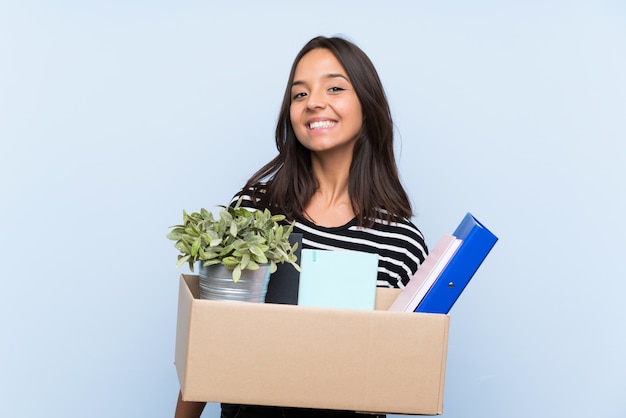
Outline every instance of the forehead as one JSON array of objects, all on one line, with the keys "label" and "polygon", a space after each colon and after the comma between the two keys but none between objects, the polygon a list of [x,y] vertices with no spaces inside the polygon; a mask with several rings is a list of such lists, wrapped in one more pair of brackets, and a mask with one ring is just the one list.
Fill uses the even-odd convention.
[{"label": "forehead", "polygon": [[345,76],[347,79],[347,75],[345,70],[332,52],[326,49],[319,48],[308,52],[301,59],[298,63],[294,75],[294,82],[299,81],[303,81],[307,79],[321,78],[336,74]]}]

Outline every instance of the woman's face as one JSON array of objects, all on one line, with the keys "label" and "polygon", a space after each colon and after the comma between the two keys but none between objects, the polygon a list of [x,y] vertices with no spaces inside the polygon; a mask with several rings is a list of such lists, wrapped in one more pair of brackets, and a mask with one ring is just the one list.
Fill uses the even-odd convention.
[{"label": "woman's face", "polygon": [[344,69],[336,58],[329,50],[320,48],[311,51],[304,55],[296,67],[291,92],[290,114],[292,126],[297,138],[302,145],[313,152],[320,153],[334,151],[352,151],[363,124],[361,104]]}]

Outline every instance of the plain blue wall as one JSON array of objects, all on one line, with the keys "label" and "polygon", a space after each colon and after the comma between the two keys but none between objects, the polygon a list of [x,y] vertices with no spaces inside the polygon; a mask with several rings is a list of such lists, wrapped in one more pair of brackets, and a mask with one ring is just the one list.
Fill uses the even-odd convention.
[{"label": "plain blue wall", "polygon": [[[362,47],[376,64],[388,94],[398,132],[398,157],[402,176],[416,208],[416,221],[432,246],[443,233],[449,233],[469,210],[501,238],[452,312],[444,406],[444,417],[626,417],[624,297],[626,110],[626,9],[622,1],[532,1],[509,5],[494,1],[375,2],[371,1],[266,2],[122,1],[16,1],[0,1],[0,333],[0,417],[172,417],[178,385],[173,362],[178,278],[182,270],[175,270],[176,251],[165,237],[169,225],[179,222],[183,208],[193,210],[225,203],[248,176],[274,155],[272,134],[291,60],[312,35],[344,34]],[[218,416],[215,405],[209,405],[204,417]]]}]

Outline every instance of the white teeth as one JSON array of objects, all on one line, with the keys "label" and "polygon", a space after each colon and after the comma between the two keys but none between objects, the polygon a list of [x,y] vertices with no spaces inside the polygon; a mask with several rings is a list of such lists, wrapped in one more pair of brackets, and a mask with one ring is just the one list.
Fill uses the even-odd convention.
[{"label": "white teeth", "polygon": [[312,129],[329,128],[337,124],[335,123],[337,122],[329,121],[317,121],[309,124],[309,128]]}]

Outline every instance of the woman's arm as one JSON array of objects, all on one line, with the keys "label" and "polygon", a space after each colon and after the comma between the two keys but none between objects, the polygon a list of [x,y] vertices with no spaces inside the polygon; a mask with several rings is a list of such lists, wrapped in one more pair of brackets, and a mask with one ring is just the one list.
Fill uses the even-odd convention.
[{"label": "woman's arm", "polygon": [[188,402],[182,400],[182,395],[179,391],[178,399],[175,412],[175,418],[199,418],[201,415],[206,404],[205,402]]}]

